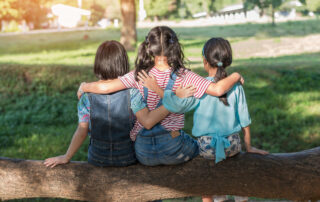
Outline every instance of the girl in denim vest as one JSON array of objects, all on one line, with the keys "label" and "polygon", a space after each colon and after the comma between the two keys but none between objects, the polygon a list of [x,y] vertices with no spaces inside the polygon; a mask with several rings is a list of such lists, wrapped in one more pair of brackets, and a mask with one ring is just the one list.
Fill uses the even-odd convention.
[{"label": "girl in denim vest", "polygon": [[[187,86],[191,84],[197,87],[194,94],[195,97],[200,98],[206,93],[217,96],[223,95],[228,90],[237,82],[242,78],[237,72],[224,79],[216,83],[207,80],[185,68],[184,63],[184,55],[176,33],[168,27],[164,26],[152,28],[139,48],[138,55],[135,62],[136,69],[110,83],[101,83],[97,82],[82,84],[79,88],[85,92],[102,93],[110,93],[129,88],[133,88],[138,89],[141,95],[143,95],[143,101],[150,110],[154,110],[162,106],[162,95],[158,96],[156,91],[148,91],[139,80],[138,73],[147,73],[152,76],[157,83],[162,89],[169,90],[174,92],[180,85]],[[162,164],[170,165],[177,164],[190,160],[198,154],[198,147],[196,142],[181,130],[184,126],[184,114],[171,113],[158,124],[151,128],[143,127],[139,118],[131,132],[131,137],[135,142],[135,148],[137,159],[143,164],[151,166]]]},{"label": "girl in denim vest", "polygon": [[[167,116],[169,112],[162,107],[152,112],[147,109],[145,104],[138,101],[142,98],[138,96],[136,92],[130,93],[130,90],[124,90],[108,95],[91,94],[83,94],[78,104],[78,114],[79,120],[78,127],[74,134],[66,154],[59,156],[46,159],[43,163],[48,167],[54,167],[59,164],[64,164],[69,162],[72,157],[80,147],[88,135],[90,136],[90,143],[88,151],[88,163],[98,166],[127,166],[136,163],[136,160],[133,143],[130,138],[129,134],[134,122],[134,117],[131,108],[135,111],[139,110],[140,122],[147,127],[151,127]],[[107,83],[111,82],[119,76],[125,75],[129,70],[129,65],[127,53],[123,46],[118,41],[106,41],[99,46],[96,54],[94,66],[94,73],[99,80],[98,83],[103,82]],[[131,99],[133,103],[131,106]]]},{"label": "girl in denim vest", "polygon": [[[205,158],[213,160],[217,163],[240,152],[241,148],[239,133],[242,130],[244,134],[245,149],[249,152],[262,154],[266,154],[269,152],[252,147],[250,141],[250,127],[251,121],[247,106],[245,95],[243,88],[240,84],[236,84],[229,92],[219,97],[206,95],[199,99],[194,97],[184,98],[179,98],[184,96],[189,89],[185,88],[180,88],[175,92],[165,90],[163,103],[166,109],[175,113],[183,113],[195,109],[194,113],[192,134],[197,137],[200,155]],[[232,50],[228,41],[222,38],[212,38],[206,42],[203,48],[203,60],[204,68],[208,74],[207,80],[214,82],[219,81],[227,76],[225,69],[232,64]],[[148,75],[141,75],[143,81],[150,90],[159,91],[160,87],[157,87],[157,83]],[[203,201],[212,201],[212,196],[203,196]]]}]

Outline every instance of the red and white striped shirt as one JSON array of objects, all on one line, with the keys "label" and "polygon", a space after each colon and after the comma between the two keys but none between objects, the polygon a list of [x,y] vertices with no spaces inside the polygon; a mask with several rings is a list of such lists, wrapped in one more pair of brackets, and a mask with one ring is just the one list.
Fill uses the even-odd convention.
[{"label": "red and white striped shirt", "polygon": [[[188,70],[180,71],[180,73],[177,77],[172,90],[175,91],[180,85],[184,86],[192,84],[197,88],[194,97],[198,98],[202,97],[207,89],[211,82],[200,76]],[[160,123],[166,130],[170,131],[181,130],[184,126],[184,114],[170,113],[167,117],[160,122]],[[156,79],[159,86],[163,89],[165,89],[168,83],[171,73],[171,68],[165,71],[161,71],[154,67],[149,71],[149,75],[153,75]],[[143,96],[143,86],[136,81],[134,77],[134,71],[132,71],[119,78],[124,85],[128,88],[138,88],[140,92]],[[154,92],[149,89],[148,94],[147,103],[149,110],[154,110],[161,98]],[[135,140],[138,133],[143,127],[137,120],[134,126],[130,133],[130,136],[133,141]]]}]

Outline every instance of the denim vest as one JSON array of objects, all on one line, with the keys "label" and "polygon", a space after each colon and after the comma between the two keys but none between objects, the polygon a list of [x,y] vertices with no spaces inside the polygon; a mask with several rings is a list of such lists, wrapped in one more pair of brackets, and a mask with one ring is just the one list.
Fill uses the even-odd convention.
[{"label": "denim vest", "polygon": [[130,90],[126,89],[112,94],[104,95],[88,93],[91,108],[90,109],[91,133],[88,155],[88,162],[98,166],[126,166],[135,163],[136,161],[134,149],[134,144],[131,140],[129,134],[134,122],[133,117],[134,117],[130,107]]}]

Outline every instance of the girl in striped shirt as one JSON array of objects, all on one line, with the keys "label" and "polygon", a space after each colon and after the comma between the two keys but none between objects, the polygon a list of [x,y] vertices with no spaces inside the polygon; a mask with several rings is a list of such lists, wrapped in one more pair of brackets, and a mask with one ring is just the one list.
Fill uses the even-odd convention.
[{"label": "girl in striped shirt", "polygon": [[[216,83],[207,80],[185,68],[184,63],[184,55],[175,32],[167,26],[159,26],[150,30],[144,42],[140,45],[135,64],[136,69],[121,77],[110,82],[106,83],[101,82],[85,83],[80,86],[80,90],[87,92],[106,94],[118,91],[127,88],[137,88],[143,97],[143,101],[148,105],[149,110],[153,110],[159,107],[162,103],[161,98],[156,92],[147,90],[139,80],[138,73],[144,71],[154,78],[162,89],[175,91],[179,86],[187,86],[191,84],[196,87],[194,97],[201,98],[206,93],[215,96],[220,96],[226,93],[236,83],[241,79],[240,74],[234,73],[222,80]],[[197,143],[181,130],[184,126],[184,114],[171,113],[156,126],[149,129],[145,128],[137,121],[130,135],[135,142],[135,148],[137,159],[143,164],[152,166],[162,164],[178,164],[195,157],[198,153]]]}]

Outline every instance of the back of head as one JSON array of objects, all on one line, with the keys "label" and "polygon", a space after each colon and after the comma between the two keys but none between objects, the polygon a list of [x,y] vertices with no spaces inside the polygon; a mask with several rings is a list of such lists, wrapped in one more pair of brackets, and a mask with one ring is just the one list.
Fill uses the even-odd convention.
[{"label": "back of head", "polygon": [[136,70],[136,74],[142,70],[145,70],[147,73],[155,64],[153,59],[157,56],[163,56],[167,57],[168,64],[173,70],[176,74],[180,68],[185,69],[184,62],[184,55],[182,51],[181,45],[178,40],[176,33],[170,28],[166,26],[157,26],[150,30],[143,43],[139,46],[138,55],[135,62]]},{"label": "back of head", "polygon": [[[232,51],[230,43],[226,40],[222,38],[212,38],[206,42],[203,48],[203,55],[206,60],[210,65],[213,68],[218,68],[215,77],[215,82],[217,82],[222,79],[226,77],[227,77],[227,73],[225,70],[227,67],[231,65],[232,61]],[[220,100],[226,105],[228,105],[226,94],[222,96],[221,95]]]},{"label": "back of head", "polygon": [[106,41],[100,45],[96,53],[94,67],[94,72],[97,78],[101,80],[115,79],[116,78],[125,74],[129,72],[129,62],[126,50],[125,49],[121,43],[111,40],[113,41]]}]

